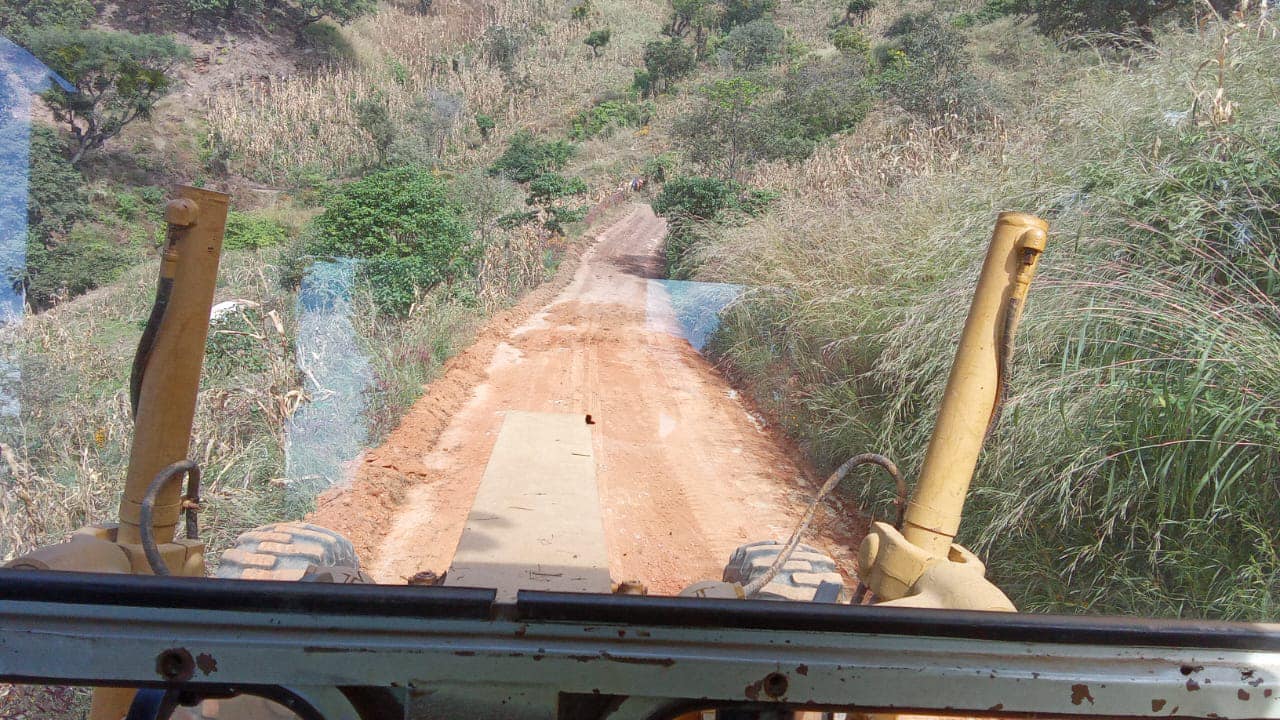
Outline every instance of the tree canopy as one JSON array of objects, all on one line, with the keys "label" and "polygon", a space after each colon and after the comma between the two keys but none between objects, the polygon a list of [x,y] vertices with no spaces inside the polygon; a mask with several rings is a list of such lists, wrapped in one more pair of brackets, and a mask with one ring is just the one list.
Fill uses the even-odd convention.
[{"label": "tree canopy", "polygon": [[43,94],[56,120],[68,128],[75,143],[71,163],[77,164],[87,152],[100,148],[133,121],[149,118],[156,102],[172,88],[171,72],[176,65],[190,57],[189,51],[170,37],[98,30],[84,30],[57,26],[30,30],[27,36],[27,49],[76,88],[76,92],[68,92],[57,86]]}]

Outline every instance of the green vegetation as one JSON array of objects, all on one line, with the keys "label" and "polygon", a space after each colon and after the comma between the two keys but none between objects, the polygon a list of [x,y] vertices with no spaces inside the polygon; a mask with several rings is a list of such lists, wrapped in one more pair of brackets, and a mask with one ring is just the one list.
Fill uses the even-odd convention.
[{"label": "green vegetation", "polygon": [[75,87],[76,92],[67,92],[57,86],[43,94],[56,120],[69,130],[76,144],[70,162],[77,164],[86,152],[100,148],[132,122],[149,117],[156,102],[168,92],[173,82],[171,72],[176,64],[189,58],[189,50],[166,37],[97,30],[80,30],[58,27],[44,27],[28,31],[25,40],[30,51]]},{"label": "green vegetation", "polygon": [[677,37],[664,41],[653,40],[645,45],[643,58],[645,66],[645,71],[637,71],[635,82],[636,89],[647,95],[661,94],[670,90],[674,82],[689,74],[695,69],[697,60],[693,49]]},{"label": "green vegetation", "polygon": [[52,128],[38,125],[32,128],[30,143],[30,172],[28,178],[28,243],[35,245],[47,245],[69,232],[75,223],[88,217],[88,204],[84,178],[80,170],[67,162],[64,144]]},{"label": "green vegetation", "polygon": [[544,227],[554,234],[563,235],[566,224],[579,221],[586,215],[587,206],[569,206],[564,203],[569,198],[585,195],[588,189],[586,184],[581,178],[567,178],[555,173],[546,173],[530,182],[527,204],[538,206],[544,216]]},{"label": "green vegetation", "polygon": [[95,17],[96,12],[91,2],[87,0],[11,0],[0,6],[0,34],[5,36],[18,43],[25,44],[27,35],[31,30],[39,28],[51,28],[78,29],[86,27]]},{"label": "green vegetation", "polygon": [[327,201],[323,213],[316,218],[306,248],[314,255],[358,258],[362,260],[360,272],[379,308],[387,312],[403,314],[427,290],[446,279],[467,271],[472,263],[472,229],[465,219],[463,210],[450,196],[444,183],[424,168],[408,166],[377,172],[343,187]]},{"label": "green vegetation", "polygon": [[777,198],[773,193],[749,189],[734,181],[711,177],[679,176],[667,181],[653,203],[654,211],[668,219],[668,234],[665,245],[668,275],[679,278],[691,276],[697,268],[698,254],[709,239],[717,226],[727,224],[741,218],[759,216]]},{"label": "green vegetation", "polygon": [[251,249],[261,249],[285,244],[288,240],[288,230],[274,219],[255,213],[229,211],[224,239],[224,248],[232,250]]},{"label": "green vegetation", "polygon": [[719,46],[719,50],[733,68],[741,70],[750,70],[774,64],[781,59],[783,46],[786,39],[785,32],[769,19],[758,19],[733,28]]},{"label": "green vegetation", "polygon": [[379,166],[386,164],[389,151],[397,136],[397,129],[391,118],[385,99],[380,96],[375,96],[362,99],[355,104],[354,109],[357,125],[367,134],[375,149]]},{"label": "green vegetation", "polygon": [[569,137],[577,142],[597,137],[608,137],[618,128],[637,128],[649,124],[656,112],[656,106],[651,102],[639,102],[628,100],[605,100],[577,114],[570,122]]},{"label": "green vegetation", "polygon": [[967,47],[967,41],[960,31],[935,13],[903,15],[885,31],[890,42],[875,49],[882,72],[878,81],[883,95],[907,111],[936,124],[953,117],[972,123],[990,116],[990,88],[973,73],[974,61]]},{"label": "green vegetation", "polygon": [[517,182],[529,182],[546,173],[559,171],[563,169],[576,150],[573,144],[563,140],[539,141],[530,133],[522,131],[510,137],[508,148],[490,167],[489,172],[494,175],[501,175]]},{"label": "green vegetation", "polygon": [[598,57],[600,52],[610,41],[612,34],[610,29],[606,28],[593,31],[587,35],[583,43],[591,48],[594,57]]}]

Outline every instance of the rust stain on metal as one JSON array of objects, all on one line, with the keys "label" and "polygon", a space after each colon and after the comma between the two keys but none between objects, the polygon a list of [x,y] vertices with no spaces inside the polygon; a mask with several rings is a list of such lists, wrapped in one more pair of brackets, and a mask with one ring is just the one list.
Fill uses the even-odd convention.
[{"label": "rust stain on metal", "polygon": [[666,667],[674,666],[676,662],[674,658],[657,658],[617,656],[605,651],[601,651],[601,657],[610,661],[633,664],[656,665]]},{"label": "rust stain on metal", "polygon": [[184,648],[172,648],[159,653],[156,660],[156,671],[161,677],[171,681],[185,681],[191,679],[195,671],[195,662],[189,651]]},{"label": "rust stain on metal", "polygon": [[1186,682],[1186,689],[1190,692],[1198,691],[1200,689],[1200,685],[1193,678],[1189,678]]},{"label": "rust stain on metal", "polygon": [[1237,692],[1237,696],[1239,700],[1243,701],[1247,701],[1251,698],[1250,693],[1243,689],[1239,689]]},{"label": "rust stain on metal", "polygon": [[196,666],[207,676],[217,671],[217,661],[213,656],[207,653],[200,653],[196,659]]},{"label": "rust stain on metal", "polygon": [[744,689],[744,695],[750,700],[755,701],[759,699],[760,692],[763,680],[747,685]]},{"label": "rust stain on metal", "polygon": [[1269,689],[1264,689],[1263,694],[1265,698],[1270,698],[1272,695],[1272,690],[1268,688]]},{"label": "rust stain on metal", "polygon": [[800,664],[796,669],[797,673],[803,676],[807,676],[809,667],[805,664]]},{"label": "rust stain on metal", "polygon": [[1004,707],[1002,703],[997,704],[992,706],[987,709],[990,712],[997,712],[1002,711]]},{"label": "rust stain on metal", "polygon": [[467,657],[476,656],[476,651],[460,651],[462,650],[453,652],[454,656]]},{"label": "rust stain on metal", "polygon": [[1163,699],[1152,699],[1151,704],[1152,712],[1158,712],[1165,706],[1167,701]]},{"label": "rust stain on metal", "polygon": [[1196,672],[1200,672],[1204,670],[1204,667],[1200,665],[1194,665],[1184,664],[1180,667],[1180,671],[1184,676],[1188,676]]},{"label": "rust stain on metal", "polygon": [[1073,705],[1081,705],[1086,699],[1091,705],[1094,704],[1094,699],[1090,692],[1088,684],[1074,684],[1071,688],[1071,701]]}]

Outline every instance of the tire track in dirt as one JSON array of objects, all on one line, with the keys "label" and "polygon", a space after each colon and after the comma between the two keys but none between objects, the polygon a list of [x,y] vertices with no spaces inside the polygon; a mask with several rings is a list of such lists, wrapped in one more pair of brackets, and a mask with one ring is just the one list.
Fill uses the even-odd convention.
[{"label": "tire track in dirt", "polygon": [[[372,574],[382,582],[399,582],[421,570],[445,571],[452,557],[506,410],[592,414],[593,439],[610,571],[615,581],[641,580],[656,594],[673,594],[696,580],[718,578],[732,550],[744,542],[788,537],[815,486],[786,440],[767,431],[721,375],[670,327],[670,317],[646,317],[652,278],[659,277],[665,223],[646,205],[637,205],[604,231],[586,252],[567,286],[545,288],[490,324],[474,346],[454,360],[381,447],[369,451],[351,489],[325,494],[311,520],[351,536]],[[853,570],[851,549],[860,529],[850,515],[827,512],[808,541],[830,552],[845,569]]]}]

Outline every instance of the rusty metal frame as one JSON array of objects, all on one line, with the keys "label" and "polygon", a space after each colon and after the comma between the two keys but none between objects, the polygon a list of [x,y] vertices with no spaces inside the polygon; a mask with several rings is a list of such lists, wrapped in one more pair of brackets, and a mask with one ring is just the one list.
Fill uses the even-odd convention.
[{"label": "rusty metal frame", "polygon": [[514,605],[493,604],[492,591],[420,587],[352,586],[0,571],[0,681],[186,688],[192,692],[288,688],[329,719],[362,717],[349,700],[350,688],[390,688],[406,701],[412,717],[600,717],[644,719],[669,716],[682,709],[725,705],[850,707],[991,715],[1027,713],[1118,717],[1280,717],[1280,627],[1265,625],[1081,618],[746,601],[523,593]]}]

